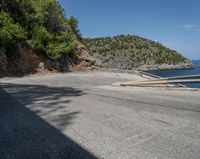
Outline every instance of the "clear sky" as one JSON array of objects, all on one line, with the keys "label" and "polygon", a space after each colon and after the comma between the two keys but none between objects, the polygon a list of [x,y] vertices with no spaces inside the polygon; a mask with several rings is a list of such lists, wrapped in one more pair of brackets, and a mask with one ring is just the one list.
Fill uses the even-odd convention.
[{"label": "clear sky", "polygon": [[200,59],[200,0],[60,0],[61,4],[65,9],[67,17],[71,15],[75,16],[79,22],[79,28],[84,38],[85,37],[94,37],[111,36],[121,34],[132,34],[142,36],[153,40],[157,40],[169,48],[174,49],[191,59]]}]

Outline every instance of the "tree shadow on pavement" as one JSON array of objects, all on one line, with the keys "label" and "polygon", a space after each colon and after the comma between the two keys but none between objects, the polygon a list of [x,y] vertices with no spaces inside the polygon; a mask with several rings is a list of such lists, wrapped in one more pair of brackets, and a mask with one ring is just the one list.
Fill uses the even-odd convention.
[{"label": "tree shadow on pavement", "polygon": [[[43,118],[46,119],[57,128],[62,130],[65,129],[66,124],[67,125],[71,123],[68,122],[71,122],[70,117],[74,116],[79,114],[79,112],[69,112],[69,103],[72,103],[74,98],[76,98],[87,94],[82,91],[71,87],[52,87],[44,85],[30,85],[7,83],[3,83],[5,84],[1,84],[1,87],[6,90],[9,94],[13,96],[28,108]],[[70,115],[65,115],[68,114]]]},{"label": "tree shadow on pavement", "polygon": [[[57,113],[55,120],[58,120],[54,124],[58,124],[58,127],[67,127],[67,125],[71,124],[73,119],[75,119],[80,112],[69,112],[66,108],[67,103],[72,102],[63,97],[71,97],[85,95],[82,91],[71,88],[61,88],[44,86],[34,85],[3,84],[1,84],[0,87],[6,89],[6,92],[0,88],[0,158],[5,159],[86,159],[93,159],[97,158],[91,153],[86,150],[77,143],[68,137],[61,133],[60,128],[58,129],[51,125],[43,119],[38,114],[45,116]],[[11,95],[14,95],[20,101],[18,101]],[[36,107],[36,111],[32,108],[30,107]],[[7,90],[9,93],[8,95]]]}]

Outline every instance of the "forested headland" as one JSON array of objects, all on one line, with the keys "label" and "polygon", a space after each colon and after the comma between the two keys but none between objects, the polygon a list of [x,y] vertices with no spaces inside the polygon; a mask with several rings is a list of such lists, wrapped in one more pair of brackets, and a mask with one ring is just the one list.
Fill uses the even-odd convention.
[{"label": "forested headland", "polygon": [[104,67],[112,68],[125,69],[131,70],[132,69],[146,70],[157,69],[172,69],[191,68],[192,66],[191,62],[186,58],[176,51],[168,48],[164,46],[160,43],[156,41],[151,40],[137,36],[131,35],[119,35],[114,37],[92,38],[85,38],[84,41],[90,52],[95,58],[99,59],[99,63]]}]

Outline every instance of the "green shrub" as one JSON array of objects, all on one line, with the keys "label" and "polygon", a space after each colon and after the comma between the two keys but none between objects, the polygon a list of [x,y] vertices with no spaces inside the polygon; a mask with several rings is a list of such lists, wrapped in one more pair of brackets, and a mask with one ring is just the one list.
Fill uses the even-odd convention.
[{"label": "green shrub", "polygon": [[72,52],[76,47],[76,43],[72,43],[68,44],[63,42],[64,43],[50,43],[47,47],[47,55],[48,55],[54,59],[57,59],[61,57],[62,55],[72,53]]},{"label": "green shrub", "polygon": [[0,14],[0,27],[1,25],[0,32],[0,46],[6,48],[7,54],[11,56],[14,54],[15,50],[17,47],[17,43],[22,42],[26,39],[27,34],[25,30],[17,23],[15,23],[13,19],[10,16],[10,14],[3,11],[1,11]]},{"label": "green shrub", "polygon": [[53,34],[50,33],[46,28],[41,26],[38,26],[34,28],[32,40],[33,42],[33,48],[38,51],[41,52],[45,53],[46,51],[47,44],[48,46],[49,44],[53,38]]},{"label": "green shrub", "polygon": [[71,53],[77,46],[75,39],[72,38],[69,32],[64,32],[60,34],[53,34],[49,32],[46,28],[40,26],[35,28],[33,34],[33,48],[38,51],[41,52],[45,53],[50,57],[54,59],[57,59],[62,56],[62,55]]},{"label": "green shrub", "polygon": [[58,0],[0,0],[0,47],[5,48],[7,54],[15,48],[17,49],[17,45],[24,42],[28,40],[32,42],[32,46],[35,50],[51,57],[55,59],[59,58],[62,54],[74,53],[73,51],[77,46],[77,40],[80,40],[80,34],[78,28],[78,21],[74,17],[66,18],[65,13]]},{"label": "green shrub", "polygon": [[48,45],[46,49],[47,51],[47,55],[55,59],[56,59],[60,57],[65,54],[69,54],[72,53],[77,46],[77,44],[76,39],[72,38],[71,34],[67,32],[62,32],[61,34],[57,35],[54,36],[54,37]]}]

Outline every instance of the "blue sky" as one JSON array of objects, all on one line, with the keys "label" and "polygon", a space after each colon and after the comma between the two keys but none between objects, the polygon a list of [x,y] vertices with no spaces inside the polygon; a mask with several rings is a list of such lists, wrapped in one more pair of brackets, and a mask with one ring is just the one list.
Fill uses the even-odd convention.
[{"label": "blue sky", "polygon": [[111,36],[121,34],[130,34],[137,35],[161,42],[161,43],[170,48],[176,50],[187,57],[191,59],[200,59],[200,0],[59,0],[66,11],[67,18],[71,15],[75,16],[79,21],[79,28],[81,32],[84,37],[94,37]]}]

